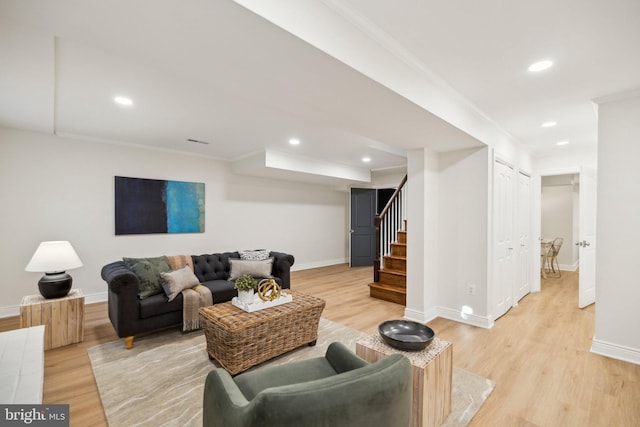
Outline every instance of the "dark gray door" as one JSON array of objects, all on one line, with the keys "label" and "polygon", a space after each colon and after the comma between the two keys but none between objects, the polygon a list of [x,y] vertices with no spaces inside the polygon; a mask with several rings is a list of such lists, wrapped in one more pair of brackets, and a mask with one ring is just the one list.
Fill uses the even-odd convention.
[{"label": "dark gray door", "polygon": [[351,188],[351,266],[369,266],[373,265],[375,254],[375,226],[374,222],[376,206],[376,189],[365,189]]}]

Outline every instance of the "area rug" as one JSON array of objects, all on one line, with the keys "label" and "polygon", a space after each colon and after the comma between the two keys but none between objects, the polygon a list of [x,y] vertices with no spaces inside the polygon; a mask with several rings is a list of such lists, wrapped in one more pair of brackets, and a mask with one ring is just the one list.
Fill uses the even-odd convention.
[{"label": "area rug", "polygon": [[[205,377],[209,371],[220,366],[214,361],[210,361],[207,355],[204,334],[200,331],[185,333],[178,331],[166,331],[136,339],[133,350],[125,350],[122,341],[115,341],[91,347],[88,352],[108,424],[113,427],[128,426],[202,426],[202,401]],[[443,426],[467,426],[496,385],[492,381],[453,367],[452,411]],[[313,347],[304,346],[251,369],[322,356],[331,342],[341,341],[355,352],[355,343],[366,334],[321,318],[317,345]]]}]

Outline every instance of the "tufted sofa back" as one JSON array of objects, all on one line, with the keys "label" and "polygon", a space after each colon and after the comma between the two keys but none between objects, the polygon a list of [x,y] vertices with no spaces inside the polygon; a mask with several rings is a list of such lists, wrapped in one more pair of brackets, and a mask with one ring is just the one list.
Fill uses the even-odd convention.
[{"label": "tufted sofa back", "polygon": [[201,282],[216,280],[227,280],[230,272],[230,265],[229,258],[235,258],[239,259],[240,257],[238,252],[226,252],[224,253],[197,255],[192,256],[194,272]]}]

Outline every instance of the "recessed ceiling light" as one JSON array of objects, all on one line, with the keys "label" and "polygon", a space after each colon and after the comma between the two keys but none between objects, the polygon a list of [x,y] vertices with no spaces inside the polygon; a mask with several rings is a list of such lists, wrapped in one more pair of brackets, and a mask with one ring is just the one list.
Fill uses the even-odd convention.
[{"label": "recessed ceiling light", "polygon": [[553,127],[557,125],[557,122],[553,121],[549,121],[544,123],[543,124],[542,122],[541,127],[546,128]]},{"label": "recessed ceiling light", "polygon": [[132,99],[124,96],[115,96],[113,101],[121,105],[129,106],[133,105],[133,103]]},{"label": "recessed ceiling light", "polygon": [[363,157],[362,159],[362,163],[363,162],[367,163],[371,161],[371,158],[369,157]]},{"label": "recessed ceiling light", "polygon": [[292,145],[296,146],[300,144],[300,140],[295,138],[293,138],[289,140],[289,144]]},{"label": "recessed ceiling light", "polygon": [[531,72],[537,72],[545,70],[549,68],[554,64],[551,60],[544,60],[542,61],[536,62],[529,66],[528,70]]},{"label": "recessed ceiling light", "polygon": [[561,146],[568,145],[569,143],[569,141],[558,141],[556,144],[556,145]]}]

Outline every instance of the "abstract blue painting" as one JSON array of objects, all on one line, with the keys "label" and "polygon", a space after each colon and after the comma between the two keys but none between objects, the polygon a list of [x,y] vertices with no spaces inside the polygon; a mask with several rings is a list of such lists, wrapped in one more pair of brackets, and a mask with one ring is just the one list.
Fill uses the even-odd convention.
[{"label": "abstract blue painting", "polygon": [[198,183],[125,177],[115,176],[115,235],[140,234],[171,233],[193,233],[204,232],[205,194],[204,183]]}]

